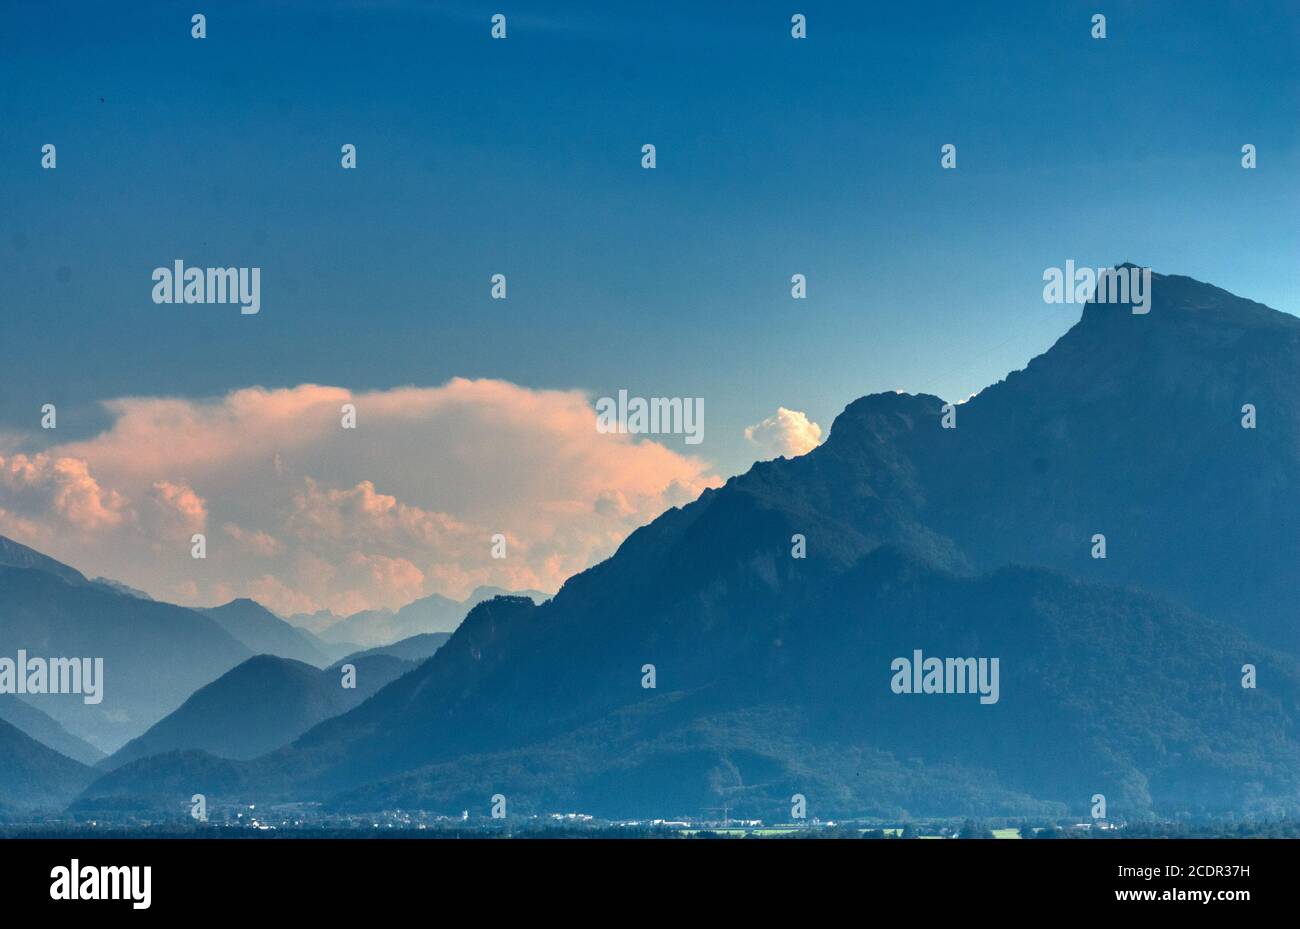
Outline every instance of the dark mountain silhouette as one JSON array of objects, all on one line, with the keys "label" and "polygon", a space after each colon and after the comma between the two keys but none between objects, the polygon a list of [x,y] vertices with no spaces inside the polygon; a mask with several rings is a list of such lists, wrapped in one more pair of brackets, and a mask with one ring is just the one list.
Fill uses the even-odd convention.
[{"label": "dark mountain silhouette", "polygon": [[205,608],[198,611],[214,620],[228,633],[255,654],[273,655],[305,662],[319,668],[329,664],[333,658],[311,633],[294,627],[251,599],[239,598],[217,607]]},{"label": "dark mountain silhouette", "polygon": [[51,694],[39,696],[39,708],[75,735],[104,751],[113,751],[176,708],[199,687],[211,681],[250,655],[250,651],[203,614],[170,604],[141,600],[89,582],[67,582],[61,572],[40,568],[0,567],[0,656],[14,657],[23,648],[30,656],[103,658],[104,676],[102,703],[87,706],[80,694]]},{"label": "dark mountain silhouette", "polygon": [[36,809],[54,812],[66,805],[94,776],[91,769],[45,746],[4,720],[0,720],[0,814]]},{"label": "dark mountain silhouette", "polygon": [[[42,744],[71,759],[85,765],[93,765],[105,757],[104,753],[87,742],[71,734],[53,718],[32,704],[13,694],[0,694],[0,720],[7,722]],[[39,695],[32,699],[40,699]]]},{"label": "dark mountain silhouette", "polygon": [[[477,607],[446,648],[359,708],[319,726],[292,746],[240,769],[219,768],[246,800],[311,795],[340,810],[484,808],[492,793],[506,793],[518,813],[574,808],[614,816],[698,815],[721,802],[742,815],[782,818],[794,793],[806,794],[815,815],[1083,814],[1094,793],[1106,794],[1113,815],[1137,818],[1154,810],[1276,812],[1300,791],[1300,746],[1292,713],[1300,686],[1294,660],[1251,644],[1242,634],[1154,597],[1075,581],[1042,569],[1011,568],[973,579],[941,573],[890,546],[868,555],[821,593],[746,623],[697,626],[666,642],[651,629],[628,627],[612,638],[609,663],[555,661],[575,641],[557,630],[529,601],[498,599]],[[898,695],[889,690],[890,662],[919,648],[931,656],[1000,656],[999,702],[981,706],[976,695]],[[90,787],[88,809],[109,806],[170,780],[178,760],[168,756]],[[1249,661],[1271,682],[1266,689],[1242,689],[1240,667]],[[658,665],[659,688],[641,689],[641,657],[648,653]]]},{"label": "dark mountain silhouette", "polygon": [[356,706],[414,665],[386,655],[355,659],[355,688],[343,688],[339,670],[322,670],[296,660],[258,654],[197,691],[183,705],[100,764],[100,768],[110,770],[147,756],[182,750],[199,750],[227,759],[249,759],[285,745],[316,724]]},{"label": "dark mountain silhouette", "polygon": [[[1087,305],[1081,321],[1045,354],[959,408],[957,430],[929,429],[938,413],[938,398],[917,398],[910,427],[899,432],[893,443],[911,465],[920,493],[907,501],[912,517],[951,540],[978,570],[1010,563],[1042,564],[1088,579],[1140,586],[1246,630],[1262,641],[1300,655],[1300,624],[1293,621],[1300,598],[1300,531],[1300,406],[1294,392],[1300,380],[1300,320],[1185,277],[1153,275],[1153,306],[1149,315],[1132,315],[1126,307]],[[835,427],[871,428],[873,397],[850,406]],[[1095,532],[1107,536],[1107,559],[1092,560],[1088,541]],[[1241,428],[1244,404],[1256,407],[1258,428]]]},{"label": "dark mountain silhouette", "polygon": [[466,599],[461,604],[469,608],[487,600],[500,596],[510,596],[525,597],[539,604],[549,599],[553,595],[534,589],[506,590],[508,589],[487,585],[480,585],[474,589]]},{"label": "dark mountain silhouette", "polygon": [[[1276,815],[1300,811],[1300,733],[1296,729],[1300,527],[1300,321],[1187,278],[1154,275],[1151,313],[1089,304],[1080,322],[1042,357],[955,409],[957,429],[943,429],[939,397],[883,394],[855,400],[836,420],[826,443],[801,458],[765,462],[633,533],[611,559],[573,578],[546,604],[504,596],[480,603],[434,656],[354,710],[316,726],[291,745],[245,765],[223,765],[208,778],[243,798],[321,799],[338,809],[484,809],[493,793],[505,793],[516,812],[577,809],[616,815],[695,815],[726,802],[738,813],[787,818],[792,793],[806,794],[811,815],[989,814],[1086,810],[1094,793],[1105,794],[1113,818],[1184,812]],[[895,694],[890,662],[917,649],[936,657],[998,657],[1001,697],[990,706],[969,694]],[[211,764],[200,755],[145,759],[86,790],[87,799],[158,798]],[[1243,404],[1257,408],[1258,429],[1241,428]],[[1107,536],[1107,558],[1090,557],[1096,533]],[[1242,687],[1244,665],[1256,667],[1258,688]],[[807,558],[791,557],[795,534],[806,538]],[[646,664],[655,665],[657,688],[641,687]]]},{"label": "dark mountain silhouette", "polygon": [[[486,781],[472,772],[499,769],[495,789],[540,809],[569,807],[635,815],[664,815],[663,798],[678,799],[671,813],[696,814],[720,800],[771,818],[795,791],[818,797],[824,814],[1026,810],[1032,798],[1081,809],[1094,792],[1106,793],[1114,809],[1138,816],[1154,807],[1241,809],[1257,795],[1298,797],[1300,748],[1290,709],[1300,694],[1295,661],[1252,645],[1241,634],[1151,597],[1069,580],[1051,571],[1011,568],[973,580],[941,573],[887,546],[864,558],[825,590],[739,622],[681,626],[670,639],[660,629],[631,626],[609,634],[609,657],[600,662],[557,662],[576,641],[555,633],[543,611],[497,600],[472,614],[470,625],[421,669],[382,692],[370,704],[305,736],[285,760],[349,746],[347,760],[322,785],[328,790],[390,770],[418,773],[343,795],[342,805],[462,807]],[[919,648],[931,656],[1000,656],[1000,701],[987,707],[970,695],[895,695],[889,688],[890,662]],[[1240,668],[1255,663],[1272,682],[1266,691],[1242,690]],[[645,660],[657,664],[658,689],[640,688],[640,669]],[[454,699],[456,693],[497,695],[504,691],[513,699]],[[407,720],[429,723],[433,730],[420,733]]]}]

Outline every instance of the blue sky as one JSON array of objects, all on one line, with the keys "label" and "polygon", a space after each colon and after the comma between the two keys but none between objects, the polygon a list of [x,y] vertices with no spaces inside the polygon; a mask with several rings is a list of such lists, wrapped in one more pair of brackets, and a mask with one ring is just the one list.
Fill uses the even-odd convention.
[{"label": "blue sky", "polygon": [[[523,3],[203,2],[10,4],[0,22],[0,372],[0,455],[54,446],[36,426],[42,403],[59,405],[58,454],[82,456],[86,473],[27,468],[23,493],[46,480],[44,503],[71,500],[54,485],[90,487],[88,502],[49,525],[10,501],[5,529],[96,569],[194,603],[245,592],[278,605],[370,605],[400,582],[409,596],[486,582],[547,588],[609,550],[630,528],[762,455],[743,432],[784,405],[826,426],[856,396],[898,388],[961,400],[1041,353],[1078,318],[1078,307],[1042,303],[1042,270],[1069,260],[1093,267],[1129,261],[1205,280],[1286,311],[1300,314],[1300,6],[1283,3]],[[264,500],[249,498],[239,437],[264,426],[229,396],[269,403],[286,418],[336,405],[335,393],[302,391],[272,400],[232,391],[323,384],[382,400],[395,387],[437,388],[453,377],[503,379],[527,391],[482,386],[406,395],[384,426],[387,445],[313,469],[306,463],[340,448],[320,427],[275,453],[275,474],[296,477]],[[634,395],[704,397],[704,443],[663,442],[692,460],[597,448],[578,435],[585,459],[547,458],[528,426],[502,433],[489,461],[466,448],[494,442],[492,429],[548,392],[535,423],[585,431],[571,392],[613,396],[622,387]],[[151,270],[179,258],[194,266],[260,266],[263,310],[152,304]],[[187,522],[224,529],[248,559],[222,577],[195,578],[189,559],[150,575],[136,549],[186,535]],[[510,577],[480,558],[479,538],[518,511],[574,512],[596,515],[570,538],[555,520],[516,533],[552,545]],[[366,541],[331,537],[308,559],[286,547],[305,506],[330,511],[331,527],[401,512]],[[144,434],[155,450],[228,429],[212,465],[121,453]],[[595,476],[551,500],[499,460],[514,454],[534,469],[586,468]],[[390,463],[411,408],[441,439]],[[329,585],[313,567],[359,555],[367,580]],[[123,397],[181,397],[209,403],[179,410],[101,405]],[[444,458],[517,491],[498,498],[438,465]],[[401,534],[415,524],[448,535],[432,555]],[[141,535],[77,547],[87,526]],[[508,275],[509,300],[489,299],[489,277]],[[339,168],[341,144],[358,146],[358,170]],[[790,299],[790,275],[808,276],[808,300]],[[494,12],[508,15],[508,39],[488,37]],[[957,171],[939,169],[942,144],[957,145]],[[808,16],[808,39],[789,37],[794,11]],[[193,12],[208,15],[208,38],[189,37]],[[641,144],[657,145],[658,168],[640,169]],[[57,144],[58,169],[40,169],[43,144]],[[1090,38],[1092,13],[1107,15],[1107,39]],[[1258,169],[1239,166],[1244,143],[1258,146]],[[85,446],[118,418],[137,425]],[[657,473],[674,487],[658,496],[646,482]]]},{"label": "blue sky", "polygon": [[[358,388],[440,383],[452,375],[500,377],[529,385],[706,397],[706,452],[730,471],[746,464],[741,429],[784,404],[827,424],[856,395],[897,387],[963,398],[1048,346],[1076,314],[1041,304],[1041,271],[1048,265],[1132,260],[1200,278],[1297,313],[1297,135],[1300,124],[1300,9],[1291,4],[1107,3],[1108,39],[1089,38],[1090,4],[667,4],[204,3],[26,4],[8,9],[3,41],[0,248],[7,304],[0,428],[19,428],[51,396],[74,408],[123,393],[214,394],[236,386],[322,382]],[[181,311],[149,302],[149,270],[181,256],[193,263],[262,266],[265,311],[254,319],[206,306]],[[498,270],[509,275],[509,301],[489,301],[487,279]],[[487,20],[499,8],[509,16],[509,39],[491,41]],[[792,302],[787,279],[796,271],[809,275],[810,299]],[[1245,141],[1259,146],[1260,169],[1241,170],[1238,151]],[[809,39],[789,39],[790,11],[809,16]],[[958,171],[938,169],[939,145],[958,144]],[[359,171],[338,168],[339,145],[358,145]],[[204,8],[210,37],[189,38],[189,14]],[[58,144],[59,169],[39,170],[39,146]],[[659,168],[640,170],[639,146],[657,144]]]}]

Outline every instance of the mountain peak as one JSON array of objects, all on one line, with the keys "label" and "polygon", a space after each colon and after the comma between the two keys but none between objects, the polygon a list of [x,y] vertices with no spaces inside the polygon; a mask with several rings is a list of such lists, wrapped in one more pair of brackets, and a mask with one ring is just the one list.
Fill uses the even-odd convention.
[{"label": "mountain peak", "polygon": [[873,439],[879,441],[887,441],[897,436],[900,432],[911,431],[919,419],[938,415],[944,402],[941,398],[927,394],[912,394],[899,391],[891,391],[867,395],[851,402],[834,420],[828,442],[835,441]]},{"label": "mountain peak", "polygon": [[[1084,305],[1080,324],[1089,328],[1100,325],[1113,325],[1130,316],[1146,317],[1154,324],[1162,327],[1168,324],[1212,321],[1248,328],[1266,327],[1287,330],[1300,330],[1300,318],[1237,295],[1220,287],[1187,276],[1156,273],[1152,271],[1150,277],[1150,309],[1148,314],[1133,314],[1131,303],[1097,303],[1094,298]],[[1142,270],[1141,266],[1127,262],[1116,266],[1117,270]]]}]

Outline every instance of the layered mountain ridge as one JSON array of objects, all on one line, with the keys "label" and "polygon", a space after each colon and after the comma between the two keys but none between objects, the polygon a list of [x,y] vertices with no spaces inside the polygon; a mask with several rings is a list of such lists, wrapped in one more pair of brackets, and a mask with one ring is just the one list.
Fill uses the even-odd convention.
[{"label": "layered mountain ridge", "polygon": [[[211,774],[240,798],[318,799],[340,809],[422,808],[456,813],[505,792],[517,810],[580,809],[612,815],[694,814],[725,801],[739,812],[778,817],[797,791],[822,815],[1085,810],[1093,793],[1105,793],[1121,816],[1163,813],[1260,814],[1300,810],[1300,734],[1296,732],[1300,523],[1300,321],[1189,278],[1153,274],[1151,313],[1094,304],[1049,351],[955,409],[956,428],[943,428],[944,402],[927,395],[877,394],[849,403],[822,446],[797,459],[765,462],[631,534],[612,558],[572,578],[545,604],[503,596],[479,604],[433,657],[356,708],[317,726],[286,748]],[[918,649],[935,656],[999,658],[1002,678],[999,702],[986,706],[968,694],[897,694],[890,688],[892,660]],[[141,759],[86,789],[78,808],[155,798],[205,775],[202,755]],[[1246,664],[1258,670],[1258,687],[1241,686]],[[1258,428],[1242,428],[1245,405],[1254,407]],[[1106,558],[1095,557],[1097,535],[1105,535]]]}]

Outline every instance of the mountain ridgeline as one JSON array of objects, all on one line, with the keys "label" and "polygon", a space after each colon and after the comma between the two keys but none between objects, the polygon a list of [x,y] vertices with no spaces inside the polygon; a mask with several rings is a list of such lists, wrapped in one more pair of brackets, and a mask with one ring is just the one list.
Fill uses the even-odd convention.
[{"label": "mountain ridgeline", "polygon": [[[0,777],[0,816],[18,810],[61,808],[100,771],[111,770],[146,755],[180,751],[204,751],[230,759],[252,758],[288,743],[315,724],[351,708],[437,650],[448,639],[448,633],[427,633],[353,654],[353,646],[322,641],[307,630],[294,627],[252,600],[238,599],[219,607],[189,609],[154,600],[143,592],[108,578],[87,579],[80,571],[0,535],[0,658],[13,663],[23,651],[36,658],[101,658],[105,676],[90,701],[80,693],[18,693],[11,670],[0,693],[0,720],[7,724],[8,778]],[[51,777],[45,788],[35,783],[43,770]]]},{"label": "mountain ridgeline", "polygon": [[[541,603],[548,598],[547,594],[532,590],[510,592],[500,588],[482,586],[477,588],[462,602],[435,593],[418,599],[397,610],[370,610],[359,612],[327,624],[319,632],[320,639],[329,644],[356,644],[367,648],[380,647],[419,635],[448,634],[456,628],[470,610],[479,603],[500,595],[522,595]],[[313,617],[300,617],[304,626],[313,621]]]},{"label": "mountain ridgeline", "polygon": [[309,632],[295,627],[281,619],[253,600],[240,598],[218,607],[198,610],[214,620],[221,628],[256,654],[274,655],[304,662],[320,667],[329,664],[336,656],[329,645],[319,640]]},{"label": "mountain ridgeline", "polygon": [[57,809],[95,778],[92,770],[41,743],[7,721],[0,719],[0,818],[32,809]]},{"label": "mountain ridgeline", "polygon": [[[765,462],[631,534],[612,558],[570,579],[548,603],[502,596],[479,604],[433,656],[349,712],[315,726],[287,747],[239,764],[192,752],[139,759],[92,784],[77,802],[78,810],[170,803],[202,786],[245,801],[322,800],[332,809],[482,810],[500,792],[518,813],[573,809],[614,816],[691,815],[726,804],[738,814],[787,819],[793,793],[807,796],[809,816],[1082,814],[1100,792],[1115,819],[1184,812],[1247,815],[1300,811],[1300,623],[1300,493],[1300,320],[1184,277],[1153,275],[1151,312],[1095,305],[1045,354],[955,409],[955,428],[942,428],[944,401],[931,395],[879,394],[856,400],[836,419],[827,442],[803,457]],[[919,649],[929,656],[998,658],[1001,679],[996,703],[969,693],[895,693],[891,663]],[[1243,687],[1244,665],[1254,665],[1258,687]],[[806,539],[806,558],[791,556],[796,533]],[[1242,428],[1246,404],[1255,409],[1257,428]],[[1106,536],[1106,558],[1094,557],[1098,534]],[[655,687],[644,687],[646,665],[654,665]]]},{"label": "mountain ridgeline", "polygon": [[250,650],[201,613],[167,603],[143,600],[93,582],[72,582],[40,566],[12,567],[0,565],[0,656],[15,657],[21,648],[33,656],[102,657],[106,675],[101,703],[87,706],[81,694],[48,694],[40,697],[40,709],[77,737],[105,752],[113,751],[179,705],[197,689],[252,655]]},{"label": "mountain ridgeline", "polygon": [[300,661],[263,654],[250,659],[199,690],[178,709],[99,764],[102,769],[111,770],[143,757],[175,751],[195,750],[230,759],[250,759],[286,744],[318,723],[354,707],[414,665],[391,656],[377,655],[354,659],[349,686],[344,687],[341,669],[321,670]]}]

